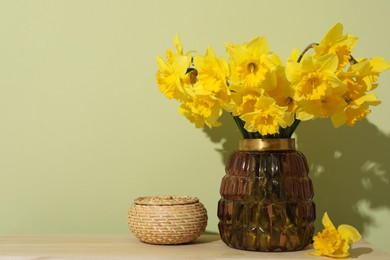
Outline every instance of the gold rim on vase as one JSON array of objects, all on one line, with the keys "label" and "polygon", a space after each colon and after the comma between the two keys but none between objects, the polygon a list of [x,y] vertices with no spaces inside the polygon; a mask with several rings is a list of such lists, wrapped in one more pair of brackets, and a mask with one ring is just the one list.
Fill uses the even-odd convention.
[{"label": "gold rim on vase", "polygon": [[274,151],[291,150],[295,150],[295,139],[293,138],[271,138],[269,139],[246,139],[240,140],[239,145],[239,150],[242,151]]}]

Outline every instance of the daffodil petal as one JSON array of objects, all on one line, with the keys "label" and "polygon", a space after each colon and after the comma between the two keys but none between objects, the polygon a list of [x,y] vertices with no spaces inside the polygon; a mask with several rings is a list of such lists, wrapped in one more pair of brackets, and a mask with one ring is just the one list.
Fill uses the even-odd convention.
[{"label": "daffodil petal", "polygon": [[324,227],[328,228],[326,227],[331,227],[335,229],[334,225],[333,224],[329,217],[327,212],[325,212],[323,217],[322,219],[322,223],[324,226]]},{"label": "daffodil petal", "polygon": [[342,111],[340,111],[331,116],[331,120],[332,124],[335,128],[338,128],[345,124],[347,120],[347,118],[346,114]]},{"label": "daffodil petal", "polygon": [[390,63],[386,61],[383,57],[374,57],[370,59],[370,62],[373,67],[373,70],[377,72],[382,72],[390,68]]},{"label": "daffodil petal", "polygon": [[339,38],[342,36],[343,30],[343,25],[340,23],[336,23],[326,34],[324,38],[321,43],[322,44],[326,44],[334,42]]},{"label": "daffodil petal", "polygon": [[337,229],[341,237],[347,241],[349,242],[347,243],[355,242],[359,241],[361,238],[361,236],[357,229],[350,225],[344,224],[340,225],[339,225]]},{"label": "daffodil petal", "polygon": [[181,44],[180,39],[178,34],[177,33],[174,37],[174,44],[178,55],[182,55],[183,53],[183,49]]},{"label": "daffodil petal", "polygon": [[321,66],[319,70],[320,72],[324,72],[324,71],[332,73],[337,69],[338,65],[338,59],[336,54],[327,54],[329,55],[325,55],[319,58],[318,59],[319,64],[321,64]]}]

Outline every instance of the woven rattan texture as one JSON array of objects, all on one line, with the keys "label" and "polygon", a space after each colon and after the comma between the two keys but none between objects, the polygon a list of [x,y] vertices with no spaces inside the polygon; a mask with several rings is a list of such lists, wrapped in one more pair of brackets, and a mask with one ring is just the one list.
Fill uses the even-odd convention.
[{"label": "woven rattan texture", "polygon": [[162,196],[158,196],[140,197],[135,200],[134,203],[140,205],[171,205],[188,204],[195,203],[199,201],[200,200],[196,197],[186,196],[164,195]]},{"label": "woven rattan texture", "polygon": [[155,244],[181,244],[190,242],[196,239],[204,232],[207,225],[207,213],[205,208],[202,203],[198,202],[194,202],[196,203],[172,205],[138,205],[135,202],[129,210],[128,221],[130,229],[139,240],[146,243]]}]

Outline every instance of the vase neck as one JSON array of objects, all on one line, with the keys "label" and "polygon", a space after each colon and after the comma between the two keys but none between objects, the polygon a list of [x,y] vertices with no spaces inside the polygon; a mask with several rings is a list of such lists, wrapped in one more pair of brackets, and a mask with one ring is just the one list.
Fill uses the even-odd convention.
[{"label": "vase neck", "polygon": [[269,139],[246,139],[240,140],[239,145],[239,150],[242,151],[272,151],[291,150],[295,150],[295,139],[293,138],[271,138]]}]

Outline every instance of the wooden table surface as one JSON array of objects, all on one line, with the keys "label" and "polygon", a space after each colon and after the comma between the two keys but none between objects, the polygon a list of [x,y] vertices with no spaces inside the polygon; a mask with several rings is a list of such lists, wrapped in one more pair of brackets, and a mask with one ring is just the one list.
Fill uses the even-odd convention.
[{"label": "wooden table surface", "polygon": [[[126,235],[6,235],[0,236],[0,259],[19,259],[98,259],[108,259],[113,260],[120,259],[287,259],[310,259],[314,260],[319,259],[329,259],[331,258],[318,257],[307,255],[307,252],[314,251],[310,248],[302,251],[290,252],[274,252],[270,253],[239,250],[227,247],[220,239],[218,235],[204,235],[189,244],[172,246],[160,245],[152,245],[139,242],[132,234]],[[382,251],[372,248],[374,247],[365,241],[361,241],[353,245],[351,252],[351,258],[360,260],[369,259],[380,260],[385,259],[390,260],[390,255]]]}]

